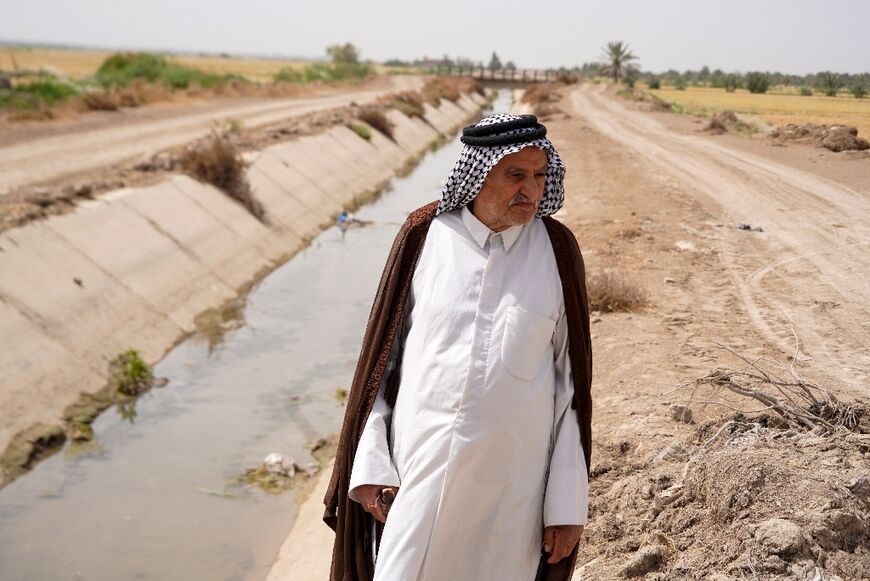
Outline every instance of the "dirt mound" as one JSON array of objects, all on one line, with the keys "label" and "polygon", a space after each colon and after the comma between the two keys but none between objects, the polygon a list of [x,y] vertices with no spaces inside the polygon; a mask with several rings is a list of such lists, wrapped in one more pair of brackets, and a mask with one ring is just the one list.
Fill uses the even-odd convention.
[{"label": "dirt mound", "polygon": [[742,123],[734,112],[730,110],[725,110],[716,113],[711,117],[708,123],[703,130],[712,134],[717,135],[725,133],[731,128],[739,128],[743,126]]},{"label": "dirt mound", "polygon": [[639,459],[633,455],[628,441],[605,446],[590,474],[597,482],[590,500],[590,524],[587,530],[587,547],[614,579],[646,575],[645,579],[725,579],[754,578],[855,580],[870,578],[870,435],[845,431],[836,436],[820,436],[811,432],[771,427],[780,424],[766,415],[749,420],[740,413],[697,427],[694,434]]},{"label": "dirt mound", "polygon": [[806,123],[808,124],[787,124],[777,127],[770,133],[770,137],[780,144],[790,142],[808,144],[824,147],[834,152],[851,151],[860,151],[870,149],[870,141],[858,136],[858,131],[856,127]]}]

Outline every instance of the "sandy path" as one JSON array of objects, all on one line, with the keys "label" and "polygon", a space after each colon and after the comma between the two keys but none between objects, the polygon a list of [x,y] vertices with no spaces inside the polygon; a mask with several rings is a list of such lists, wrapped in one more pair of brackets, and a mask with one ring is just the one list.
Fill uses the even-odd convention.
[{"label": "sandy path", "polygon": [[764,337],[787,353],[793,353],[796,333],[804,356],[827,361],[844,385],[862,386],[867,380],[870,364],[870,196],[845,185],[719,143],[704,135],[686,135],[672,132],[643,112],[633,111],[604,93],[601,86],[583,85],[570,94],[574,114],[581,115],[599,131],[640,155],[644,160],[720,204],[731,226],[743,221],[764,227],[763,235],[748,232],[743,236],[723,238],[723,255],[748,315]]},{"label": "sandy path", "polygon": [[315,489],[303,504],[290,532],[280,548],[266,581],[288,581],[327,580],[329,576],[330,561],[334,539],[334,533],[322,520],[324,509],[322,500],[325,496],[333,466],[331,462],[319,472]]},{"label": "sandy path", "polygon": [[70,175],[149,155],[166,148],[183,144],[205,135],[215,122],[233,119],[241,121],[246,128],[256,127],[321,110],[345,106],[353,102],[361,104],[373,101],[383,94],[408,88],[420,82],[419,78],[390,77],[368,89],[352,90],[312,97],[288,99],[262,99],[197,105],[186,108],[182,106],[155,106],[126,114],[98,114],[77,122],[39,127],[32,138],[18,136],[21,130],[13,129],[0,147],[0,195],[13,189]]}]

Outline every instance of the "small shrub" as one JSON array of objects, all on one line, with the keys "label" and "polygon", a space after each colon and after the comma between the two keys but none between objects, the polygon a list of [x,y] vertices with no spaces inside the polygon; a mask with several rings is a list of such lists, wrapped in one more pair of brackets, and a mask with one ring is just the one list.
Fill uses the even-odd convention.
[{"label": "small shrub", "polygon": [[50,105],[68,98],[74,95],[78,92],[75,88],[67,84],[51,80],[33,82],[16,88],[19,91],[28,93],[43,102]]},{"label": "small shrub", "polygon": [[618,272],[609,271],[590,276],[587,281],[587,293],[590,310],[604,312],[625,312],[636,311],[645,307],[648,303],[647,293],[640,285],[628,279]]},{"label": "small shrub", "polygon": [[657,78],[650,78],[647,83],[650,90],[651,89],[658,90],[661,86],[661,81]]},{"label": "small shrub", "polygon": [[683,76],[678,76],[674,81],[674,88],[677,90],[684,91],[687,87],[687,82]]},{"label": "small shrub", "polygon": [[799,92],[800,96],[812,96],[813,92],[811,88],[807,87],[800,87]]},{"label": "small shrub", "polygon": [[766,74],[759,72],[749,72],[746,77],[746,87],[750,93],[759,94],[766,93],[769,87],[769,79]]},{"label": "small shrub", "polygon": [[286,67],[278,71],[273,78],[274,82],[283,82],[300,83],[304,81],[304,76],[302,72],[294,68]]},{"label": "small shrub", "polygon": [[133,349],[129,349],[119,355],[109,364],[116,391],[128,396],[136,396],[151,388],[154,378],[150,366],[142,359],[137,351]]},{"label": "small shrub", "polygon": [[[336,63],[332,64],[324,63],[312,63],[305,66],[301,73],[301,82],[307,83],[314,82],[323,82],[362,79],[374,73],[373,68],[367,64],[359,63]],[[285,74],[289,79],[294,76],[289,72]]]},{"label": "small shrub", "polygon": [[817,85],[827,97],[836,97],[838,92],[844,85],[842,78],[837,74],[830,72],[822,72],[817,79]]},{"label": "small shrub", "polygon": [[865,97],[867,93],[867,85],[860,81],[853,84],[849,89],[854,98],[861,99]]},{"label": "small shrub", "polygon": [[635,85],[635,80],[634,76],[630,75],[625,75],[621,80],[624,86],[630,89],[633,89]]},{"label": "small shrub", "polygon": [[405,92],[396,93],[388,96],[385,100],[408,117],[412,117],[423,118],[424,114],[424,110],[422,97],[417,93],[413,91],[403,91]]},{"label": "small shrub", "polygon": [[370,141],[372,137],[372,134],[369,128],[363,125],[350,123],[349,127],[359,136],[367,141]]},{"label": "small shrub", "polygon": [[722,81],[723,88],[730,93],[734,93],[739,86],[739,78],[735,74],[726,75]]},{"label": "small shrub", "polygon": [[180,166],[188,173],[199,180],[213,185],[238,201],[256,217],[262,221],[266,220],[263,207],[254,197],[245,173],[246,164],[237,148],[224,136],[212,130],[212,135],[199,144],[188,149],[179,159]]},{"label": "small shrub", "polygon": [[556,83],[549,82],[536,84],[524,91],[521,101],[533,105],[538,105],[544,103],[550,103],[558,101],[560,97],[558,93],[559,85]]},{"label": "small shrub", "polygon": [[85,93],[82,98],[82,101],[89,110],[110,111],[114,111],[118,110],[119,106],[117,99],[112,96],[109,92],[103,91],[96,92]]},{"label": "small shrub", "polygon": [[393,141],[393,133],[394,125],[386,116],[382,110],[372,107],[366,107],[357,112],[357,117],[364,122]]}]

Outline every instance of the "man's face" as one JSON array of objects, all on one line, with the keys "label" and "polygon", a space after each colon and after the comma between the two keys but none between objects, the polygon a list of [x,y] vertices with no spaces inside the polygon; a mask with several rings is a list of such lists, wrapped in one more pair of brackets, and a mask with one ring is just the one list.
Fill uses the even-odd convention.
[{"label": "man's face", "polygon": [[493,231],[500,231],[514,225],[527,223],[534,217],[543,196],[548,162],[547,154],[540,148],[530,145],[517,152],[504,156],[490,171],[479,193],[468,207],[476,217]]}]

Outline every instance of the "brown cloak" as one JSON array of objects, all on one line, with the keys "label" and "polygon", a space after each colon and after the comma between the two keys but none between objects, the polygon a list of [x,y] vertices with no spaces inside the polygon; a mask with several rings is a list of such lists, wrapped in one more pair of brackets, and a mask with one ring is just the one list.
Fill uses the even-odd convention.
[{"label": "brown cloak", "polygon": [[[403,319],[412,278],[427,232],[438,206],[437,200],[414,210],[401,227],[395,239],[382,274],[367,325],[358,362],[352,382],[332,475],[324,501],[325,505],[324,520],[336,533],[331,569],[330,581],[370,581],[374,574],[371,531],[373,517],[348,496],[348,487],[357,446],[386,369],[400,324]],[[542,218],[551,241],[562,285],[568,325],[569,351],[575,393],[572,407],[576,412],[587,469],[589,474],[591,453],[591,395],[592,359],[584,263],[574,234],[560,222],[549,216]],[[547,555],[543,550],[536,581],[570,581],[579,549],[575,548],[570,555],[555,565],[546,564]],[[396,381],[389,381],[399,374],[391,373],[387,380],[386,400],[394,405],[398,386]]]}]

